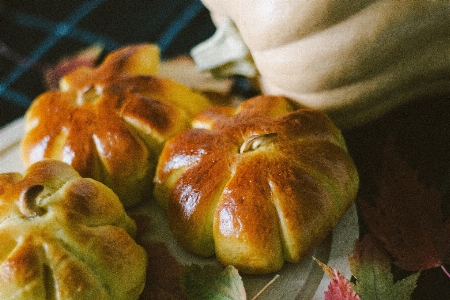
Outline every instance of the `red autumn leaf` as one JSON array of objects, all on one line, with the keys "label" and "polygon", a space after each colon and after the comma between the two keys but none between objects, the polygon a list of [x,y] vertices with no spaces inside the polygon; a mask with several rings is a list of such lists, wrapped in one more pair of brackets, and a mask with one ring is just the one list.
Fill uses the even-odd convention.
[{"label": "red autumn leaf", "polygon": [[328,284],[328,289],[325,293],[325,300],[360,300],[360,298],[352,289],[350,282],[341,274],[337,270],[333,269],[333,276],[329,285]]},{"label": "red autumn leaf", "polygon": [[418,172],[409,167],[405,161],[401,158],[394,145],[394,138],[389,138],[384,149],[381,176],[378,183],[378,195],[375,200],[375,207],[361,200],[361,209],[362,215],[369,229],[383,244],[385,248],[394,258],[394,263],[402,269],[412,271],[424,270],[450,263],[450,244],[447,240],[450,236],[450,219],[445,220],[442,212],[440,196],[436,190],[423,184],[419,179]]},{"label": "red autumn leaf", "polygon": [[139,299],[141,300],[148,299],[180,300],[187,299],[185,292],[182,289],[179,282],[185,267],[176,260],[172,255],[166,244],[162,242],[145,240],[145,236],[148,231],[152,229],[151,221],[147,215],[139,213],[131,213],[130,215],[135,221],[137,226],[136,239],[137,243],[141,245],[146,251],[148,256],[148,260],[146,282],[144,289]]},{"label": "red autumn leaf", "polygon": [[328,286],[328,289],[324,292],[325,300],[360,300],[359,294],[358,296],[353,289],[352,285],[347,278],[346,278],[337,270],[333,268],[314,258],[314,259],[321,267],[324,271],[331,279],[331,280]]},{"label": "red autumn leaf", "polygon": [[166,245],[162,242],[147,242],[142,245],[148,253],[148,260],[147,275],[145,287],[139,299],[143,300],[148,299],[180,300],[187,299],[187,297],[180,285],[180,280],[184,267],[171,254]]},{"label": "red autumn leaf", "polygon": [[72,56],[63,59],[55,65],[49,67],[44,70],[44,78],[47,89],[54,89],[58,88],[60,78],[69,73],[80,67],[93,67],[98,59],[103,49],[100,45],[94,45]]}]

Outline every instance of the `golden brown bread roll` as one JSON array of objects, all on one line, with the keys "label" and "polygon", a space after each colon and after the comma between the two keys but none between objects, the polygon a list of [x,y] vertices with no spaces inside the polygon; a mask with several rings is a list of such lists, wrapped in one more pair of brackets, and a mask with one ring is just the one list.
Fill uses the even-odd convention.
[{"label": "golden brown bread roll", "polygon": [[267,273],[276,271],[282,267],[284,261],[299,262],[317,246],[353,203],[359,184],[357,170],[347,151],[343,136],[333,123],[323,113],[304,107],[298,108],[284,97],[268,96],[259,96],[243,102],[236,110],[230,107],[213,107],[202,112],[193,120],[194,128],[177,135],[166,143],[159,160],[156,172],[154,193],[159,202],[167,211],[170,228],[183,247],[203,257],[215,255],[224,264],[236,266],[243,273]]},{"label": "golden brown bread roll", "polygon": [[137,299],[142,291],[145,283],[147,259],[146,251],[133,240],[136,230],[136,224],[127,214],[117,196],[108,187],[92,179],[83,178],[69,165],[57,160],[44,160],[30,166],[24,175],[17,173],[0,173],[0,299]]},{"label": "golden brown bread roll", "polygon": [[60,89],[45,92],[35,99],[26,114],[26,130],[21,147],[22,157],[26,166],[45,158],[59,159],[71,165],[84,177],[89,177],[100,181],[113,189],[125,206],[136,204],[151,186],[155,168],[163,143],[169,138],[190,126],[192,116],[210,105],[209,100],[200,94],[175,81],[154,75],[158,68],[159,60],[159,49],[153,45],[144,44],[125,47],[109,54],[98,68],[81,67],[60,79]]}]

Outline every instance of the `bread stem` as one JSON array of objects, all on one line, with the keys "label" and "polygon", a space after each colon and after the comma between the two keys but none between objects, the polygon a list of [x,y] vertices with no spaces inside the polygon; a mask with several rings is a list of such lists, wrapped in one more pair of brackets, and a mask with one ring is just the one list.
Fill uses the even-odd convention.
[{"label": "bread stem", "polygon": [[242,153],[254,150],[261,146],[266,144],[273,140],[277,135],[277,133],[268,133],[266,134],[262,134],[252,135],[247,139],[244,141],[245,142],[241,145],[239,153]]},{"label": "bread stem", "polygon": [[19,201],[19,208],[22,214],[28,218],[32,218],[43,215],[45,212],[37,203],[37,196],[43,191],[44,187],[43,185],[34,185],[29,187],[22,191]]},{"label": "bread stem", "polygon": [[78,91],[77,95],[77,99],[76,101],[79,106],[82,106],[83,104],[93,102],[97,100],[100,96],[102,92],[101,87],[93,85],[89,85],[84,88],[83,89]]}]

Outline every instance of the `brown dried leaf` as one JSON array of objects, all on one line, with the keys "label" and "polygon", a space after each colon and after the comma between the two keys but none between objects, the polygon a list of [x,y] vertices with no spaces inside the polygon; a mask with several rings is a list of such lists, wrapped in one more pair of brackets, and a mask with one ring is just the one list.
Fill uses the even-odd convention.
[{"label": "brown dried leaf", "polygon": [[386,144],[384,153],[381,178],[378,183],[379,194],[375,201],[375,207],[365,202],[361,203],[362,215],[370,231],[381,241],[388,252],[395,258],[394,263],[404,270],[415,271],[433,268],[450,263],[450,244],[447,240],[450,236],[450,219],[445,220],[441,208],[442,203],[439,194],[434,188],[425,186],[420,180],[416,171],[410,168],[400,156],[394,146],[394,141],[391,137]]}]

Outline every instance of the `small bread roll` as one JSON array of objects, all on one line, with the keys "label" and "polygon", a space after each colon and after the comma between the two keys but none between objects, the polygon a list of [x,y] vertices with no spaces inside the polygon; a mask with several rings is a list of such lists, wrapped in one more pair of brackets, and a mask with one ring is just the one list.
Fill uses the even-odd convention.
[{"label": "small bread roll", "polygon": [[44,160],[30,166],[24,175],[17,173],[0,173],[0,299],[133,299],[137,299],[144,288],[147,264],[147,255],[144,249],[135,242],[136,223],[126,214],[122,204],[112,190],[95,180],[83,178],[69,165],[57,160]]},{"label": "small bread roll", "polygon": [[211,105],[206,97],[175,81],[155,75],[158,69],[159,59],[159,49],[153,45],[143,44],[124,47],[108,55],[100,66],[93,68],[80,67],[60,79],[60,89],[47,91],[36,98],[26,113],[26,130],[21,146],[21,151],[24,164],[28,166],[45,158],[58,159],[71,165],[84,177],[89,177],[104,183],[116,193],[125,206],[131,206],[141,201],[151,189],[156,163],[163,145],[165,141],[179,132],[189,127],[192,116]]}]

